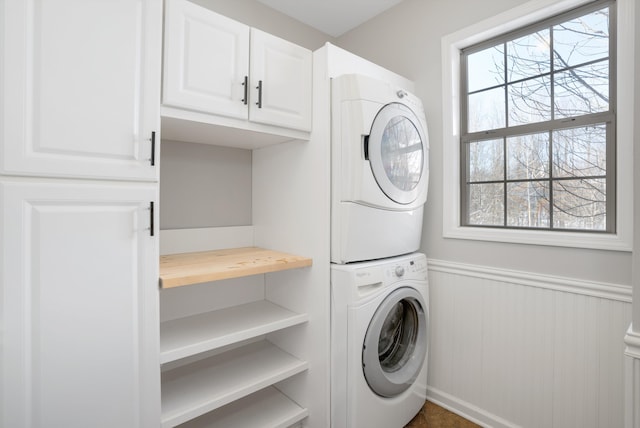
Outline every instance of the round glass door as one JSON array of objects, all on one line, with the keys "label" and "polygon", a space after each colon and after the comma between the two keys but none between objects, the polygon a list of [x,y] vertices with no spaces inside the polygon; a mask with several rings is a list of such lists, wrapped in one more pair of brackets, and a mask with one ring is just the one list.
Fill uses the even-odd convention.
[{"label": "round glass door", "polygon": [[386,196],[398,203],[405,204],[413,202],[417,197],[420,191],[420,184],[425,177],[428,160],[428,145],[425,134],[416,116],[409,108],[402,104],[392,103],[383,107],[377,115],[373,123],[369,137],[368,150],[372,171],[379,186]]},{"label": "round glass door", "polygon": [[414,382],[423,366],[427,349],[426,318],[423,299],[415,289],[408,287],[403,287],[393,292],[384,300],[376,311],[368,328],[364,342],[362,359],[365,378],[371,389],[377,394],[384,397],[393,397],[408,389]]}]

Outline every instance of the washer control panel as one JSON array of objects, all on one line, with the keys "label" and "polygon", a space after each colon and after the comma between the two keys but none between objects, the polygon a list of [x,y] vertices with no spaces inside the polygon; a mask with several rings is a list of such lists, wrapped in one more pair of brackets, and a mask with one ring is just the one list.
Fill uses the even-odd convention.
[{"label": "washer control panel", "polygon": [[409,255],[374,261],[342,265],[332,264],[332,281],[339,277],[344,278],[344,282],[349,282],[353,284],[360,294],[367,294],[382,286],[404,280],[427,281],[427,260],[425,254],[416,253]]},{"label": "washer control panel", "polygon": [[401,259],[385,267],[385,279],[390,280],[396,280],[400,279],[411,280],[426,280],[427,276],[427,265],[426,258],[418,258],[414,259]]}]

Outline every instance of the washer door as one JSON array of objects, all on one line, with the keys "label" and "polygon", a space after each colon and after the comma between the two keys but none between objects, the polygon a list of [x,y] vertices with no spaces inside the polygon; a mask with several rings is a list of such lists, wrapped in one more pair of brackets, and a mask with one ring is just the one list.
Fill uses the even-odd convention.
[{"label": "washer door", "polygon": [[420,372],[424,363],[427,350],[427,324],[425,304],[419,292],[412,287],[401,287],[396,290],[386,297],[376,311],[369,325],[364,341],[362,355],[363,370],[366,381],[373,392],[384,397],[392,397],[400,394],[411,386]]},{"label": "washer door", "polygon": [[416,115],[405,105],[398,103],[392,103],[384,106],[375,117],[368,140],[367,150],[373,175],[379,187],[387,197],[399,204],[408,204],[416,200],[421,190],[421,184],[427,177],[428,153],[428,141],[422,126]]}]

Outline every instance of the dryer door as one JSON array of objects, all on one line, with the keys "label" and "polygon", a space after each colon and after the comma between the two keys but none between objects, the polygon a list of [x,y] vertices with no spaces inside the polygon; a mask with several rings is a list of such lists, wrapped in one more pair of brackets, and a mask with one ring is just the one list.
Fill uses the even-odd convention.
[{"label": "dryer door", "polygon": [[427,349],[427,319],[426,308],[423,298],[416,289],[409,287],[402,287],[397,289],[384,299],[376,311],[368,327],[363,345],[362,358],[364,376],[370,388],[377,394],[384,397],[393,397],[402,393],[411,386],[419,374],[425,361]]},{"label": "dryer door", "polygon": [[373,174],[378,185],[387,197],[399,204],[408,204],[413,202],[423,190],[428,178],[428,140],[420,121],[411,109],[401,103],[391,103],[384,106],[377,114],[373,122],[367,145],[367,152]]}]

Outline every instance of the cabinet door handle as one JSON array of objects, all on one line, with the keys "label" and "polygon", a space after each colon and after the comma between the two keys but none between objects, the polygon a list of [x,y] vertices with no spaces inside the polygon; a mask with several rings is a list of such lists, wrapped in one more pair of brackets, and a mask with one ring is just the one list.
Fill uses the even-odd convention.
[{"label": "cabinet door handle", "polygon": [[150,137],[151,145],[151,153],[150,162],[151,166],[155,166],[155,159],[156,133],[154,130],[151,134],[151,139]]},{"label": "cabinet door handle", "polygon": [[149,208],[150,216],[150,235],[152,238],[155,234],[154,215],[154,202],[152,201],[151,200]]},{"label": "cabinet door handle", "polygon": [[244,93],[242,101],[246,106],[248,103],[248,76],[244,76],[244,81],[242,84],[244,88]]},{"label": "cabinet door handle", "polygon": [[255,104],[259,107],[257,108],[262,108],[262,80],[259,80],[258,82],[258,86],[255,88],[258,89],[258,100]]}]

